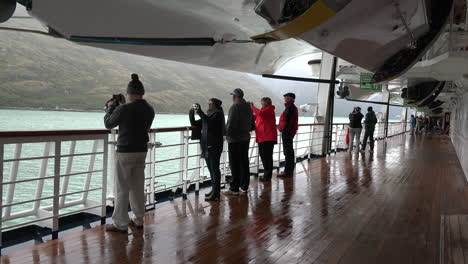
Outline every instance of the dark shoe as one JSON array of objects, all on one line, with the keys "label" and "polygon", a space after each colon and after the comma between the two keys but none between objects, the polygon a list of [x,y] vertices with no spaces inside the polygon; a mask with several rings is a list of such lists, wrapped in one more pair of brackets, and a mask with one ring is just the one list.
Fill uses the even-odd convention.
[{"label": "dark shoe", "polygon": [[105,226],[105,231],[108,232],[115,232],[122,233],[126,233],[129,231],[125,230],[119,229],[112,224],[109,224]]},{"label": "dark shoe", "polygon": [[259,180],[262,182],[271,182],[271,178],[260,177]]},{"label": "dark shoe", "polygon": [[238,192],[234,191],[233,191],[229,189],[225,191],[224,190],[223,194],[228,195],[239,195],[239,192],[237,191]]},{"label": "dark shoe", "polygon": [[277,177],[281,177],[286,178],[292,177],[293,176],[284,172],[282,172],[278,174]]},{"label": "dark shoe", "polygon": [[214,193],[208,197],[205,198],[205,201],[213,201],[213,202],[221,200],[220,199],[220,195],[218,194],[214,194]]},{"label": "dark shoe", "polygon": [[132,219],[129,224],[131,226],[139,229],[143,229],[143,225],[137,225]]},{"label": "dark shoe", "polygon": [[207,197],[211,196],[213,192],[211,191],[207,193],[206,192],[205,197]]}]

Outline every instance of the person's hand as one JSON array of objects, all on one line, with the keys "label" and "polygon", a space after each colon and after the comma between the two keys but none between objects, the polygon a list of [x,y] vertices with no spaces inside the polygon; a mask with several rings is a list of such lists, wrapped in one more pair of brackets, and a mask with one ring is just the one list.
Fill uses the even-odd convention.
[{"label": "person's hand", "polygon": [[196,108],[194,109],[198,112],[202,111],[201,110],[201,107],[199,103],[196,103],[195,106]]}]

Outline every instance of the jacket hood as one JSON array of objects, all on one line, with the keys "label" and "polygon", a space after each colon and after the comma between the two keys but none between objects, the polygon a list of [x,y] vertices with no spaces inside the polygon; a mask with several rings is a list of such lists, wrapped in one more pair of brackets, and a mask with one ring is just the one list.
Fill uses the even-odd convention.
[{"label": "jacket hood", "polygon": [[267,109],[271,108],[271,109],[275,110],[275,106],[273,105],[268,105],[270,106],[262,107],[262,109]]},{"label": "jacket hood", "polygon": [[209,109],[207,112],[207,113],[218,112],[224,113],[224,110],[221,108],[217,108],[213,109]]}]

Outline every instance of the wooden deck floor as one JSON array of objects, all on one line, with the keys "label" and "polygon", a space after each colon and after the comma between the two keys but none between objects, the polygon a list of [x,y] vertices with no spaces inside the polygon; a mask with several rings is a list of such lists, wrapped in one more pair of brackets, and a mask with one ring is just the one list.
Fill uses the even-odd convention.
[{"label": "wooden deck floor", "polygon": [[324,159],[298,163],[296,178],[283,180],[274,178],[272,184],[263,184],[253,180],[248,196],[224,197],[220,203],[207,203],[191,194],[188,201],[179,200],[160,204],[156,210],[147,213],[144,231],[133,230],[129,235],[105,233],[101,226],[2,257],[1,263],[237,263],[393,263],[464,263],[463,247],[453,256],[451,248],[455,240],[441,239],[449,228],[441,228],[447,220],[442,219],[468,214],[468,186],[453,148],[448,138],[401,136],[379,144],[374,156],[342,153]]}]

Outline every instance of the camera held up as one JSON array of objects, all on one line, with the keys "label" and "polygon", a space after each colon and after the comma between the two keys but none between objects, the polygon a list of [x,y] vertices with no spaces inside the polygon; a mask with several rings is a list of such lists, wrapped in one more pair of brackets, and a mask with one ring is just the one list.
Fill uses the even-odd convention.
[{"label": "camera held up", "polygon": [[114,101],[114,105],[117,106],[121,105],[119,104],[124,104],[125,102],[125,96],[122,94],[116,94],[112,95],[112,98],[107,101],[106,106],[107,108],[107,106],[110,101]]}]

